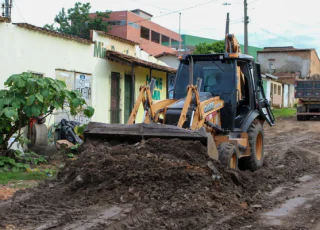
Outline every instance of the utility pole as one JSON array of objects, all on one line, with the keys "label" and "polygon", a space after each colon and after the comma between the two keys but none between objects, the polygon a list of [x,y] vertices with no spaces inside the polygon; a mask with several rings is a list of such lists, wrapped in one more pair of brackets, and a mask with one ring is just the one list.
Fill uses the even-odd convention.
[{"label": "utility pole", "polygon": [[248,21],[249,17],[247,15],[247,0],[244,0],[244,54],[248,54],[248,27],[249,19]]},{"label": "utility pole", "polygon": [[2,4],[3,12],[2,16],[6,17],[7,18],[11,19],[11,12],[12,4],[12,0],[5,0],[4,4]]},{"label": "utility pole", "polygon": [[181,50],[181,11],[179,14],[179,38],[180,36],[179,41],[179,51],[178,54],[179,52],[179,56],[180,58]]}]

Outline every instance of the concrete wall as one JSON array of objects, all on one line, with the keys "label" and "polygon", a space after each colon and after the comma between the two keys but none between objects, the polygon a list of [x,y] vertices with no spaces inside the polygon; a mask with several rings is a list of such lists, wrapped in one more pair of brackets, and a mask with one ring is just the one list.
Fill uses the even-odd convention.
[{"label": "concrete wall", "polygon": [[[261,69],[262,73],[269,73],[269,59],[275,59],[275,72],[301,72],[301,76],[304,77],[308,75],[311,67],[311,51],[303,51],[299,52],[281,52],[259,53],[258,51],[258,61],[261,65]],[[316,66],[315,63],[311,69],[315,69],[318,64]]]}]

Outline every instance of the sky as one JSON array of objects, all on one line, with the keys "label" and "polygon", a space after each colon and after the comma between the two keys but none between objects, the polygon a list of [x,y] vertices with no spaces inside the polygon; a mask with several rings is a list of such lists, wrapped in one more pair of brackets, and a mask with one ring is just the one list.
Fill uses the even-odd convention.
[{"label": "sky", "polygon": [[[243,0],[131,0],[94,0],[90,1],[58,0],[13,0],[12,19],[13,22],[26,22],[34,25],[41,26],[52,23],[55,16],[63,7],[67,9],[73,7],[76,2],[90,2],[92,7],[92,12],[109,10],[113,11],[126,10],[141,9],[153,15],[152,21],[174,31],[179,32],[179,13],[181,13],[181,34],[186,34],[216,39],[222,39],[225,32],[226,16],[228,11],[230,14],[230,33],[234,33],[242,45],[244,38],[244,26],[243,22],[244,12]],[[320,3],[316,0],[293,1],[287,0],[247,0],[249,21],[248,28],[249,40],[249,45],[258,47],[277,46],[293,46],[297,48],[315,48],[319,54],[320,51],[320,31],[318,28],[320,21],[318,10]],[[1,3],[5,0],[0,0]],[[231,5],[222,4],[227,3]]]}]

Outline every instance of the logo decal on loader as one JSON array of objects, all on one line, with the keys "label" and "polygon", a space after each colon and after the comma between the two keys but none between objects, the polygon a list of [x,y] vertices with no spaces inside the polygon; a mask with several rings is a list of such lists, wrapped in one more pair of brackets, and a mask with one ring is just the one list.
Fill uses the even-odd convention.
[{"label": "logo decal on loader", "polygon": [[204,107],[204,111],[205,113],[209,111],[214,109],[214,102],[210,102],[210,103],[205,105]]}]

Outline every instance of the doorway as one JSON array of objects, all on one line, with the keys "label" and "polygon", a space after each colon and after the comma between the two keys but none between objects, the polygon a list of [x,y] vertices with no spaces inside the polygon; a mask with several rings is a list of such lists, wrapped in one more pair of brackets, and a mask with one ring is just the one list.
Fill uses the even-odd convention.
[{"label": "doorway", "polygon": [[111,111],[110,122],[113,123],[120,123],[120,111],[121,113],[120,104],[120,73],[114,72],[112,72],[111,75],[111,102],[110,113]]},{"label": "doorway", "polygon": [[133,87],[132,75],[125,75],[125,79],[124,86],[125,90],[124,95],[124,123],[128,123],[127,122],[129,119],[133,106],[133,98],[132,85]]}]

